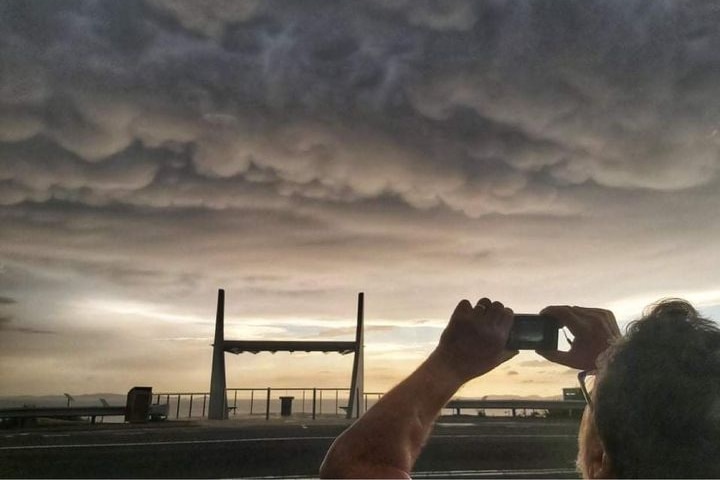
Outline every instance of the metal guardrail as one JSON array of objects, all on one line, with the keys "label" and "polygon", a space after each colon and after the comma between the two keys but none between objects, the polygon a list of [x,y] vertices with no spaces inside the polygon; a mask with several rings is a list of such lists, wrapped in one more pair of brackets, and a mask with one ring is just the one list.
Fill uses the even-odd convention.
[{"label": "metal guardrail", "polygon": [[[349,393],[349,388],[266,388],[227,388],[227,406],[229,415],[263,416],[267,419],[281,412],[281,397],[293,396],[295,407],[294,415],[304,415],[316,419],[319,415],[345,417]],[[456,415],[460,415],[463,409],[492,410],[511,410],[514,417],[517,410],[528,410],[565,411],[571,414],[585,408],[585,400],[498,400],[476,399],[453,399],[443,408],[454,410]],[[150,416],[154,418],[205,418],[207,414],[209,392],[163,392],[153,394]],[[85,407],[61,407],[15,408],[0,410],[0,419],[59,418],[89,417],[94,424],[95,417],[114,416],[125,416],[126,406]],[[366,392],[363,397],[366,410],[384,394],[379,392]]]},{"label": "metal guardrail", "polygon": [[51,417],[58,418],[112,416],[121,416],[126,414],[126,406],[95,407],[92,406],[88,407],[53,407],[0,409],[0,418],[28,418]]},{"label": "metal guardrail", "polygon": [[[318,415],[345,416],[349,393],[349,388],[285,388],[227,388],[227,406],[229,416],[243,415],[256,416],[264,415],[267,420],[273,415],[280,414],[281,396],[294,395],[295,407],[293,415],[305,415],[315,419]],[[443,408],[455,410],[455,414],[459,415],[463,409],[492,410],[510,410],[514,417],[517,410],[532,410],[559,411],[571,413],[582,411],[585,407],[585,400],[498,400],[476,399],[453,399]],[[165,404],[168,411],[168,418],[180,419],[185,418],[203,418],[207,416],[209,392],[165,392],[153,394],[153,404]],[[366,410],[384,394],[379,392],[364,392],[364,402]]]},{"label": "metal guardrail", "polygon": [[[272,415],[281,413],[281,396],[292,396],[295,404],[294,414],[309,415],[314,419],[321,415],[345,416],[350,388],[287,388],[257,387],[255,388],[226,388],[228,414],[233,416],[242,415],[259,416],[263,414],[267,420]],[[153,405],[166,404],[168,409],[168,418],[180,419],[185,418],[203,418],[207,416],[207,412],[209,400],[209,392],[162,392],[153,394]],[[365,392],[364,397],[365,410],[384,394],[379,392]]]},{"label": "metal guardrail", "polygon": [[[62,407],[21,407],[0,409],[0,420],[6,421],[13,420],[19,420],[22,425],[27,419],[47,418],[70,419],[79,419],[83,417],[89,418],[91,423],[95,423],[97,417],[109,417],[120,416],[125,417],[127,413],[127,406],[117,406],[105,405],[100,407],[92,406]],[[168,417],[167,405],[151,405],[148,412],[148,416],[150,420],[162,420]]]},{"label": "metal guardrail", "polygon": [[0,409],[0,419],[4,422],[12,422],[17,421],[20,425],[24,425],[26,421],[33,419],[42,418],[77,419],[87,416],[92,424],[96,423],[96,418],[99,417],[103,418],[107,416],[124,416],[126,413],[126,406],[103,406],[99,407],[89,406],[87,407],[26,407],[20,408]]},{"label": "metal guardrail", "polygon": [[514,417],[517,410],[547,410],[566,411],[570,413],[574,411],[584,410],[586,403],[584,400],[496,400],[474,399],[455,399],[448,402],[444,408],[455,410],[455,414],[459,416],[462,409],[468,409],[489,410],[494,409],[511,410]]}]

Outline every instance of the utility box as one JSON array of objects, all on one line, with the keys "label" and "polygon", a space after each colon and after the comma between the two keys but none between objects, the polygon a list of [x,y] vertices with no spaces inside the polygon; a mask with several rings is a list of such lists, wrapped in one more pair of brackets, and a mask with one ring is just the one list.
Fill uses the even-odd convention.
[{"label": "utility box", "polygon": [[294,398],[293,396],[282,396],[280,397],[281,403],[281,416],[291,416],[292,412],[292,402]]},{"label": "utility box", "polygon": [[148,421],[151,402],[152,404],[152,387],[143,387],[135,386],[128,392],[126,406],[125,421],[131,423],[144,423]]}]

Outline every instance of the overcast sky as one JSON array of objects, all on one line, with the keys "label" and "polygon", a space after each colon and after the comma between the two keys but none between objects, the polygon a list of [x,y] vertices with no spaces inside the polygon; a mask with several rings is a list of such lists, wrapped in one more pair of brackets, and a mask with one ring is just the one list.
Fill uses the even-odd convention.
[{"label": "overcast sky", "polygon": [[[352,339],[357,292],[366,292],[366,389],[385,391],[431,350],[457,301],[489,296],[522,313],[558,303],[612,308],[624,324],[660,297],[681,296],[720,318],[720,28],[720,6],[712,1],[226,1],[4,1],[0,12],[0,394],[124,392],[134,385],[152,385],[156,390],[207,391],[217,288],[226,288],[228,339]],[[349,386],[352,359],[329,354],[228,355],[228,386]],[[563,386],[574,386],[574,373],[527,352],[487,377],[466,386],[465,394],[558,394]]]}]

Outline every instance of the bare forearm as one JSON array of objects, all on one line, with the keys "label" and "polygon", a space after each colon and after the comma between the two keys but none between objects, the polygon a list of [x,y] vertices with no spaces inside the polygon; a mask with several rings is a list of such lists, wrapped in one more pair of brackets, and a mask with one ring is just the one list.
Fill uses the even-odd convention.
[{"label": "bare forearm", "polygon": [[414,373],[387,394],[360,419],[335,440],[328,453],[320,470],[321,477],[346,478],[407,478],[425,443],[442,408],[462,384],[491,370],[518,353],[504,349],[512,322],[512,311],[501,304],[483,297],[474,307],[466,300],[462,300],[455,309],[435,351]]},{"label": "bare forearm", "polygon": [[462,384],[464,379],[458,377],[436,351],[412,374],[388,393],[371,409],[337,439],[329,451],[321,469],[321,477],[365,477],[378,476],[387,477],[408,475],[431,431],[434,422],[442,408]]}]

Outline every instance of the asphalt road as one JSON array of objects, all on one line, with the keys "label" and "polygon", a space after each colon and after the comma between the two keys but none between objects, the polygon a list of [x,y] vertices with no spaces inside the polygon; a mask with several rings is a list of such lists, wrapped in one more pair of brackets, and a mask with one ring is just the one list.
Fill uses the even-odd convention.
[{"label": "asphalt road", "polygon": [[[171,478],[306,477],[317,476],[318,467],[331,442],[348,424],[339,421],[283,420],[277,419],[266,423],[262,421],[228,421],[221,424],[206,422],[167,422],[161,425],[110,425],[50,427],[0,431],[0,478]],[[516,477],[577,478],[574,469],[578,421],[523,419],[482,419],[470,418],[440,419],[413,473],[416,478],[447,478]]]}]

